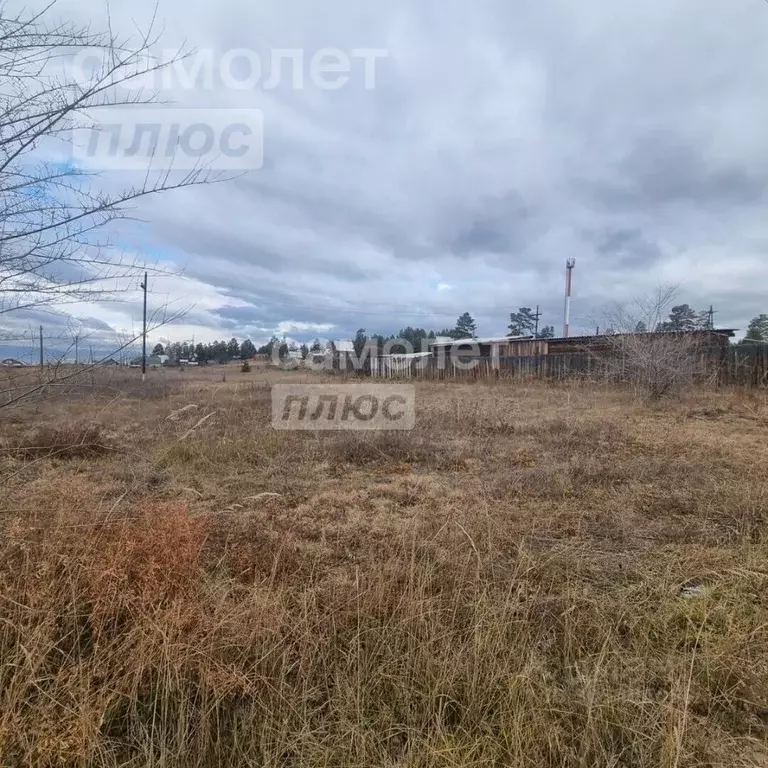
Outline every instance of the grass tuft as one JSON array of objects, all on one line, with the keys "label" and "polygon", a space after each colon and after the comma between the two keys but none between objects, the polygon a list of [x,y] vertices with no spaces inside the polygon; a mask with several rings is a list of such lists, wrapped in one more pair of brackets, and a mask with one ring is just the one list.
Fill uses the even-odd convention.
[{"label": "grass tuft", "polygon": [[61,459],[71,459],[97,456],[109,452],[111,448],[102,428],[98,423],[80,422],[65,423],[42,426],[17,436],[7,448],[7,452],[21,458],[55,457]]}]

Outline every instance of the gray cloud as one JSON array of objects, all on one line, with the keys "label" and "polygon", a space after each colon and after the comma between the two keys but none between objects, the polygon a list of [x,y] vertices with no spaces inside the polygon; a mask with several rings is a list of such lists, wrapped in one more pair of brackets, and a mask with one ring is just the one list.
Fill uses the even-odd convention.
[{"label": "gray cloud", "polygon": [[[765,84],[768,80],[768,6],[754,0],[689,0],[618,5],[604,0],[521,4],[494,0],[413,3],[403,0],[374,5],[331,0],[320,15],[309,0],[257,5],[228,0],[192,12],[179,0],[162,2],[169,45],[186,37],[196,48],[251,47],[268,63],[270,49],[303,48],[307,61],[318,48],[387,48],[390,57],[379,64],[375,90],[365,90],[358,68],[347,86],[336,91],[291,88],[289,76],[275,90],[174,90],[168,95],[180,105],[258,107],[265,113],[265,168],[227,184],[189,189],[139,204],[136,215],[149,222],[140,230],[121,222],[119,236],[145,254],[166,253],[193,280],[216,293],[183,321],[219,335],[268,334],[287,321],[335,325],[338,336],[352,334],[359,327],[391,333],[408,324],[441,328],[466,309],[477,316],[483,334],[503,332],[510,309],[540,303],[547,323],[560,326],[564,259],[575,255],[574,314],[586,330],[601,305],[651,291],[661,281],[681,281],[681,299],[701,307],[716,303],[719,322],[740,327],[768,305],[754,286],[768,281],[768,221],[765,216],[768,148]],[[115,26],[151,16],[152,2],[139,0],[128,8],[113,9]],[[99,21],[103,4],[66,0],[58,11]]]},{"label": "gray cloud", "polygon": [[695,208],[718,211],[735,206],[760,204],[765,195],[768,178],[765,168],[749,167],[733,162],[725,162],[706,157],[701,148],[691,144],[688,138],[663,132],[654,132],[640,138],[616,166],[616,181],[594,185],[592,192],[596,200],[609,210],[647,211],[680,204]]}]

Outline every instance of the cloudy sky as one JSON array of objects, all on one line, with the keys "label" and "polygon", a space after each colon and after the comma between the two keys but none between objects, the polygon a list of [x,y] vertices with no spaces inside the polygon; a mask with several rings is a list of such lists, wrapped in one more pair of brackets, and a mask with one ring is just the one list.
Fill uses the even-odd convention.
[{"label": "cloudy sky", "polygon": [[[700,308],[715,305],[717,325],[744,328],[752,315],[768,311],[768,200],[768,3],[763,0],[651,0],[625,4],[602,0],[392,0],[374,3],[363,0],[218,0],[215,4],[161,0],[162,48],[186,44],[220,59],[236,47],[259,53],[265,76],[257,87],[236,90],[224,84],[170,82],[162,95],[179,107],[260,109],[264,116],[264,167],[223,184],[191,188],[143,201],[134,213],[142,222],[122,222],[118,233],[121,246],[184,273],[156,281],[153,302],[169,297],[191,309],[182,323],[158,335],[203,340],[235,336],[260,340],[282,331],[294,338],[349,337],[360,327],[387,334],[407,325],[441,329],[466,310],[476,316],[481,336],[504,333],[510,309],[541,304],[544,322],[561,330],[565,258],[575,257],[573,324],[578,331],[592,329],[606,304],[653,292],[660,283],[680,282],[680,299]],[[386,50],[375,66],[375,87],[365,88],[362,59],[353,60],[348,83],[334,91],[317,87],[309,76],[309,60],[322,48]],[[129,331],[140,318],[138,294],[117,305],[71,308],[84,322]],[[304,87],[296,89],[288,67],[277,88],[266,88],[272,50],[301,49],[304,57]],[[112,3],[112,28],[125,33],[151,20],[154,0]],[[99,27],[107,22],[103,0],[61,0],[51,12]],[[120,184],[119,173],[103,183]]]}]

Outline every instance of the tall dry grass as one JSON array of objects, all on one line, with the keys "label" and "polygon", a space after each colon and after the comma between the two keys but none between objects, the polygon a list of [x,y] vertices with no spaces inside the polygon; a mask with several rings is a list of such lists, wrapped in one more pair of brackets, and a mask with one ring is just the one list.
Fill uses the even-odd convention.
[{"label": "tall dry grass", "polygon": [[268,381],[244,374],[234,382],[188,380],[172,394],[137,402],[132,396],[98,411],[88,402],[53,407],[36,417],[51,433],[90,418],[110,451],[24,454],[27,420],[3,425],[3,534],[0,557],[0,746],[3,764],[17,766],[446,766],[637,766],[764,765],[768,757],[768,630],[765,444],[768,404],[762,396],[706,394],[653,408],[608,390],[421,385],[413,433],[320,435],[274,432],[268,428]]}]

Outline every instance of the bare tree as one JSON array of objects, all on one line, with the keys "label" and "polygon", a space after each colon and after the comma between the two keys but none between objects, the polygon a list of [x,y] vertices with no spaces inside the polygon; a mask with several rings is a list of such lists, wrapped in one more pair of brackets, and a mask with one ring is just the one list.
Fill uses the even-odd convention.
[{"label": "bare tree", "polygon": [[[86,119],[101,107],[155,103],[158,94],[119,88],[164,67],[173,65],[176,60],[159,62],[149,55],[154,41],[154,17],[147,32],[134,39],[118,39],[109,31],[98,35],[69,23],[51,21],[52,5],[33,15],[25,10],[13,15],[4,3],[0,8],[0,314],[43,305],[107,298],[122,287],[122,280],[147,267],[129,258],[114,255],[103,227],[113,220],[126,217],[131,203],[146,195],[217,180],[204,167],[181,174],[167,169],[147,173],[140,184],[111,193],[100,187],[95,176],[68,163],[50,159],[68,138],[72,122]],[[84,78],[69,71],[65,63],[76,53],[87,48],[96,51],[100,63]]]},{"label": "bare tree", "polygon": [[699,337],[692,333],[648,330],[658,328],[674,300],[678,287],[674,285],[662,285],[654,294],[636,298],[627,306],[617,305],[606,313],[606,324],[613,332],[603,337],[603,351],[592,352],[598,359],[602,370],[611,380],[625,382],[655,399],[679,393],[685,387],[713,376],[714,372]]}]

